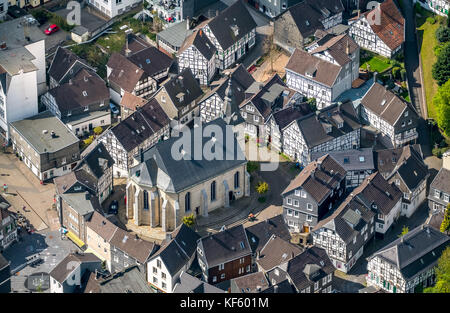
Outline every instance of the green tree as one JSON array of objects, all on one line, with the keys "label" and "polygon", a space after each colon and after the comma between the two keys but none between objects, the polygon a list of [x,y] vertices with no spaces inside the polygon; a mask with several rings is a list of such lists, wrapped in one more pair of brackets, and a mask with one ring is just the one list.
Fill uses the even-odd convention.
[{"label": "green tree", "polygon": [[307,101],[308,104],[311,110],[312,111],[316,111],[317,106],[316,104],[317,102],[315,98],[309,98]]},{"label": "green tree", "polygon": [[435,286],[424,289],[424,293],[450,293],[450,247],[447,247],[442,254],[438,261],[438,264],[435,271],[436,275],[436,282]]},{"label": "green tree", "polygon": [[96,135],[100,135],[102,133],[103,129],[101,126],[98,126],[93,129],[93,130]]},{"label": "green tree", "polygon": [[438,41],[438,42],[442,43],[450,41],[450,28],[445,26],[440,26],[436,31],[436,38]]},{"label": "green tree", "polygon": [[195,223],[195,217],[193,213],[192,214],[184,216],[182,220],[185,225],[189,227],[193,227]]},{"label": "green tree", "polygon": [[447,233],[450,229],[450,202],[447,206],[445,213],[445,215],[440,227],[440,231],[444,233]]},{"label": "green tree", "polygon": [[436,110],[436,120],[438,125],[440,129],[442,129],[447,136],[450,136],[450,80],[443,85],[439,88],[436,94],[433,99],[433,104]]},{"label": "green tree", "polygon": [[399,238],[404,236],[405,235],[409,232],[409,227],[405,226],[402,228],[402,230],[401,234],[398,235]]},{"label": "green tree", "polygon": [[432,70],[432,74],[433,78],[437,81],[438,85],[440,86],[446,83],[450,78],[450,43],[449,41],[442,49],[437,58],[437,60],[435,64],[433,64]]},{"label": "green tree", "polygon": [[400,68],[402,67],[394,67],[392,70],[392,74],[394,79],[398,79],[401,78],[400,73],[402,69]]},{"label": "green tree", "polygon": [[249,161],[247,164],[247,172],[250,174],[255,171],[259,170],[259,164],[257,162],[253,161]]}]

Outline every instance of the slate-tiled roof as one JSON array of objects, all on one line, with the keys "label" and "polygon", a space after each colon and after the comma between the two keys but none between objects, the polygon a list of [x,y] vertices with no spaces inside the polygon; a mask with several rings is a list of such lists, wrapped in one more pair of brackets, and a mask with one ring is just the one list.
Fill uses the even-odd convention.
[{"label": "slate-tiled roof", "polygon": [[430,190],[431,192],[434,188],[440,191],[450,195],[450,170],[449,170],[445,168],[441,168],[438,173],[433,180],[430,186]]},{"label": "slate-tiled roof", "polygon": [[69,189],[76,183],[78,182],[83,185],[94,194],[97,192],[97,179],[86,171],[82,169],[78,169],[70,172],[64,175],[60,176],[54,178],[54,183],[57,190],[59,194],[63,194]]},{"label": "slate-tiled roof", "polygon": [[[305,250],[305,251],[289,261],[287,269],[288,274],[296,288],[299,291],[307,287],[331,273],[334,273],[335,269],[326,252],[324,249],[314,246]],[[305,274],[305,269],[312,266],[319,268],[317,276],[309,277]]]},{"label": "slate-tiled roof", "polygon": [[198,245],[203,252],[203,255],[208,267],[211,268],[223,263],[229,262],[229,261],[251,255],[251,251],[244,227],[241,225],[236,226],[202,238],[198,241]]},{"label": "slate-tiled roof", "polygon": [[[63,284],[66,279],[67,279],[69,274],[74,270],[75,262],[79,267],[82,263],[89,262],[101,263],[101,261],[98,257],[91,253],[80,254],[76,253],[73,253],[68,255],[59,263],[56,266],[49,274],[53,278],[60,283]],[[69,262],[71,265],[73,266],[69,266]]]},{"label": "slate-tiled roof", "polygon": [[293,121],[305,116],[311,113],[311,110],[309,106],[305,101],[297,106],[287,106],[280,110],[273,112],[273,117],[280,130],[284,129],[288,125]]},{"label": "slate-tiled roof", "polygon": [[[311,148],[349,133],[357,129],[361,128],[361,123],[358,114],[353,106],[352,101],[342,103],[339,109],[339,104],[335,104],[327,107],[316,113],[312,113],[304,117],[297,119],[296,121],[301,132],[309,148]],[[338,115],[343,121],[343,125],[340,129],[334,118],[332,117]],[[323,124],[329,124],[332,128],[330,133],[327,133]]]},{"label": "slate-tiled roof", "polygon": [[266,272],[282,264],[287,262],[302,252],[304,250],[298,246],[291,243],[279,237],[272,235],[272,236],[260,252],[259,256],[255,262]]},{"label": "slate-tiled roof", "polygon": [[358,149],[352,149],[339,151],[321,152],[316,152],[311,155],[312,159],[317,159],[323,155],[328,154],[340,164],[346,171],[361,170],[374,170],[375,168],[372,148],[362,148]]},{"label": "slate-tiled roof", "polygon": [[0,253],[0,270],[2,270],[11,263]]},{"label": "slate-tiled roof", "polygon": [[[318,41],[319,47],[318,47],[309,53],[313,54],[318,53],[322,53],[326,51],[333,57],[340,66],[344,66],[346,64],[351,61],[351,59],[348,54],[348,53],[352,53],[359,48],[358,44],[347,34],[343,34],[338,36],[331,36],[329,35]],[[349,50],[347,54],[347,49]]]},{"label": "slate-tiled roof", "polygon": [[[370,11],[363,14],[370,19],[371,16],[368,17],[369,14],[378,14],[380,17],[380,22],[376,23],[368,23],[372,29],[385,44],[392,50],[396,49],[399,46],[405,41],[404,34],[405,24],[405,20],[402,15],[399,9],[393,0],[387,0],[382,2],[379,8],[380,9],[376,8]],[[377,10],[376,13],[370,13],[374,11],[373,10]]]},{"label": "slate-tiled roof", "polygon": [[82,67],[87,68],[91,68],[86,61],[77,56],[77,55],[68,49],[58,46],[57,50],[48,71],[49,76],[54,78],[57,82],[61,81],[73,65],[78,61]]},{"label": "slate-tiled roof", "polygon": [[283,294],[290,293],[295,293],[295,291],[292,286],[287,279],[286,279],[260,292],[263,293],[279,293]]},{"label": "slate-tiled roof", "polygon": [[100,142],[86,155],[84,155],[82,159],[77,165],[74,169],[74,171],[81,168],[85,169],[88,173],[99,179],[104,175],[106,171],[112,167],[114,163],[113,159],[102,142]]},{"label": "slate-tiled roof", "polygon": [[340,73],[342,69],[342,67],[313,55],[305,51],[300,49],[296,49],[290,58],[288,62],[284,68],[293,72],[303,76],[308,79],[312,80],[327,86],[331,87],[335,84],[336,80]]},{"label": "slate-tiled roof", "polygon": [[[180,160],[176,160],[172,154],[172,147],[175,141],[179,140],[178,136],[158,143],[154,146],[144,152],[144,162],[131,168],[129,177],[139,184],[150,186],[157,186],[167,192],[178,192],[224,173],[240,166],[246,163],[245,157],[239,146],[238,142],[234,138],[234,150],[225,144],[226,138],[216,138],[215,149],[222,149],[223,156],[230,155],[229,159],[222,160],[201,158],[201,160],[194,160],[192,151],[183,151],[192,157],[185,156]],[[216,119],[203,126],[215,125],[221,128],[226,137],[225,122],[221,119]],[[199,138],[195,138],[199,143],[202,147],[213,138],[202,136],[202,142],[199,142]],[[194,132],[191,132],[191,147],[194,147]],[[180,149],[180,154],[183,153]]]},{"label": "slate-tiled roof", "polygon": [[345,178],[346,172],[342,166],[331,157],[326,155],[310,163],[295,177],[282,193],[282,195],[301,187],[304,190],[316,201],[320,204],[340,183]]},{"label": "slate-tiled roof", "polygon": [[283,239],[286,241],[290,241],[291,237],[289,230],[281,214],[274,217],[267,219],[256,224],[250,226],[246,228],[248,239],[253,253],[259,252],[264,246],[271,237],[273,235]]},{"label": "slate-tiled roof", "polygon": [[215,54],[217,50],[216,48],[207,37],[202,29],[193,31],[195,32],[188,37],[187,37],[185,41],[182,46],[178,52],[178,56],[182,53],[192,45],[209,61]]},{"label": "slate-tiled roof", "polygon": [[154,47],[149,47],[129,56],[128,59],[133,63],[143,70],[148,76],[152,76],[168,69],[172,64],[174,62],[173,59],[166,54]]},{"label": "slate-tiled roof", "polygon": [[371,256],[368,259],[369,261],[375,257],[379,257],[397,267],[406,278],[412,277],[429,266],[437,261],[444,249],[450,245],[450,237],[427,225],[421,225],[410,231],[405,235],[399,238],[377,251]]},{"label": "slate-tiled roof", "polygon": [[408,106],[414,114],[416,112],[414,108],[408,103],[404,101],[384,86],[378,83],[374,83],[368,91],[361,101],[361,105],[362,105],[369,110],[384,120],[390,125],[395,126],[397,122],[405,110]]},{"label": "slate-tiled roof", "polygon": [[[208,25],[223,50],[227,49],[245,36],[257,26],[254,20],[241,0],[239,0],[223,11],[209,22]],[[233,28],[236,27],[238,31],[236,36]]]},{"label": "slate-tiled roof", "polygon": [[388,215],[395,206],[402,198],[403,194],[395,185],[389,184],[387,180],[385,180],[379,172],[376,172],[365,178],[361,185],[353,190],[353,194],[360,198],[361,200],[369,205],[375,204],[380,212],[385,215]]},{"label": "slate-tiled roof", "polygon": [[158,246],[153,242],[146,241],[140,238],[135,234],[130,233],[118,227],[114,234],[110,240],[110,244],[116,248],[119,249],[138,261],[139,263],[144,264],[152,254]]},{"label": "slate-tiled roof", "polygon": [[144,74],[144,70],[140,68],[124,56],[118,53],[112,53],[112,54],[107,63],[107,67],[111,68],[111,72],[108,77],[108,81],[113,83],[120,87],[126,91],[132,93],[134,89],[138,82]]},{"label": "slate-tiled roof", "polygon": [[331,215],[320,221],[314,228],[313,232],[323,228],[329,229],[335,231],[346,244],[348,249],[351,251],[357,252],[362,245],[364,245],[364,240],[358,240],[354,245],[352,242],[353,238],[374,218],[375,214],[370,208],[369,206],[356,197],[352,194],[347,197]]},{"label": "slate-tiled roof", "polygon": [[344,10],[341,0],[306,0],[288,8],[288,10],[294,20],[299,31],[305,39],[306,38],[313,35],[317,29],[324,29],[322,22],[325,19],[329,17],[343,12]]},{"label": "slate-tiled roof", "polygon": [[386,149],[380,150],[375,151],[376,165],[377,169],[384,177],[388,177],[394,170],[398,164],[401,159],[405,159],[402,156],[404,153],[410,155],[414,149],[414,154],[422,158],[422,152],[421,148],[419,144],[415,144],[413,145],[409,145],[402,147],[390,149]]},{"label": "slate-tiled roof", "polygon": [[111,131],[127,152],[132,150],[157,132],[169,124],[170,120],[156,99],[153,98],[147,103],[111,129]]},{"label": "slate-tiled roof", "polygon": [[105,278],[96,278],[96,273],[90,273],[89,279],[83,293],[154,293],[153,289],[148,284],[145,276],[145,272],[137,266],[133,266]]},{"label": "slate-tiled roof", "polygon": [[[180,108],[184,107],[189,104],[204,94],[198,82],[193,75],[190,68],[186,68],[179,75],[175,76],[163,84],[163,87],[166,91],[176,108]],[[183,99],[181,102],[178,95],[183,94]]]},{"label": "slate-tiled roof", "polygon": [[243,276],[232,279],[231,286],[236,288],[235,292],[246,293],[258,293],[268,288],[269,284],[266,277],[265,277],[264,273],[260,272],[254,272],[256,273],[251,273]]},{"label": "slate-tiled roof", "polygon": [[177,283],[175,285],[173,289],[173,293],[224,293],[224,291],[197,278],[192,276],[186,272],[182,272]]},{"label": "slate-tiled roof", "polygon": [[171,275],[175,275],[190,259],[195,252],[197,245],[197,241],[200,237],[195,231],[183,224],[181,224],[171,235],[171,239],[163,241],[160,248],[152,257],[153,260],[159,256],[164,263],[168,271]]},{"label": "slate-tiled roof", "polygon": [[49,93],[54,97],[59,110],[63,113],[69,111],[83,108],[90,105],[97,104],[103,101],[106,107],[108,103],[110,95],[105,83],[96,73],[86,69],[81,69],[69,82],[49,90]]}]

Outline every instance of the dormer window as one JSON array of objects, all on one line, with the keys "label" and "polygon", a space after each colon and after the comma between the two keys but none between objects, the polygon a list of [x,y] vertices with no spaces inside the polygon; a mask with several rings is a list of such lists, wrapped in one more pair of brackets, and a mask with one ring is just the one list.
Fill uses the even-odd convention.
[{"label": "dormer window", "polygon": [[339,129],[343,127],[343,122],[339,122],[337,125]]},{"label": "dormer window", "polygon": [[365,162],[365,157],[363,156],[359,156],[359,160],[361,163]]},{"label": "dormer window", "polygon": [[310,23],[307,19],[305,22],[306,26],[310,26]]},{"label": "dormer window", "polygon": [[84,91],[82,92],[83,96],[87,97],[86,96],[88,95],[86,91]]},{"label": "dormer window", "polygon": [[404,116],[405,117],[409,116],[408,115],[408,111],[405,111]]}]

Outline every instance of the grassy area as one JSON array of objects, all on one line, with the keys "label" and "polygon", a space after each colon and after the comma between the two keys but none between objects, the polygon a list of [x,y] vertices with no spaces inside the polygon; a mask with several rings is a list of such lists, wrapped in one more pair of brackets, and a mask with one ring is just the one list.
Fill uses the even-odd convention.
[{"label": "grassy area", "polygon": [[90,63],[93,66],[97,68],[97,73],[104,79],[106,79],[106,65],[109,59],[109,55],[105,54],[94,44],[80,44],[82,45],[77,45],[70,48],[73,52]]},{"label": "grassy area", "polygon": [[371,52],[366,50],[362,53],[366,56],[362,57],[361,58],[361,64],[360,68],[365,69],[367,69],[367,65],[370,65],[370,71],[374,72],[375,71],[379,73],[383,72],[390,68],[391,64],[389,59]]},{"label": "grassy area", "polygon": [[436,113],[433,105],[432,100],[438,89],[438,85],[432,77],[432,67],[436,60],[437,59],[433,48],[438,44],[435,35],[436,30],[440,26],[437,22],[433,24],[426,20],[429,17],[434,16],[434,14],[425,10],[421,10],[421,17],[416,17],[416,24],[418,31],[418,39],[421,44],[420,48],[420,55],[422,64],[423,76],[428,114],[428,118],[435,118]]}]

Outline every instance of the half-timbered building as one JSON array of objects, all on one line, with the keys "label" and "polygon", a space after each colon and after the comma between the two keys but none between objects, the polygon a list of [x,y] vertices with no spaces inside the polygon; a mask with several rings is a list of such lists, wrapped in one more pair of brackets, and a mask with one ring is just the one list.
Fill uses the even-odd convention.
[{"label": "half-timbered building", "polygon": [[448,0],[414,0],[413,3],[418,3],[423,7],[433,12],[442,16],[447,16],[450,11],[450,1]]},{"label": "half-timbered building", "polygon": [[331,210],[333,205],[342,195],[346,191],[345,179],[346,171],[334,159],[326,155],[307,165],[300,173],[286,188],[281,194],[283,198],[283,216],[292,233],[293,232],[310,232],[323,217]]},{"label": "half-timbered building", "polygon": [[440,212],[443,214],[445,212],[446,208],[450,202],[450,150],[443,154],[443,166],[435,177],[430,185],[429,193],[428,198],[428,205],[435,213]]},{"label": "half-timbered building", "polygon": [[361,47],[386,57],[391,58],[402,49],[405,38],[405,21],[399,9],[393,0],[386,0],[377,7],[358,16],[349,20],[349,34],[358,44]]},{"label": "half-timbered building", "polygon": [[368,286],[374,286],[391,293],[409,293],[422,292],[423,288],[435,285],[435,268],[442,253],[450,244],[450,237],[427,225],[422,225],[410,231],[406,234],[376,252],[368,258],[366,282]]},{"label": "half-timbered building", "polygon": [[134,156],[138,154],[141,149],[146,149],[152,146],[158,142],[170,136],[170,119],[161,107],[157,101],[153,98],[147,103],[135,112],[115,126],[102,134],[99,140],[102,141],[111,156],[114,160],[114,164],[113,173],[115,177],[126,177],[130,168],[135,164]]},{"label": "half-timbered building", "polygon": [[183,72],[183,69],[190,68],[195,78],[199,81],[200,85],[208,85],[216,72],[216,48],[204,33],[202,29],[193,31],[195,32],[187,38],[178,52],[178,57],[177,55],[179,73]]},{"label": "half-timbered building", "polygon": [[337,269],[346,273],[351,269],[363,253],[365,244],[375,236],[375,214],[367,203],[352,194],[347,197],[333,213],[325,219],[318,223],[312,232],[313,241],[315,245],[326,250],[329,258]]},{"label": "half-timbered building", "polygon": [[418,137],[417,127],[418,127],[419,116],[413,106],[409,103],[403,100],[385,87],[377,82],[375,82],[362,99],[360,111],[363,119],[380,132],[379,139],[387,148],[398,147],[411,143],[415,143]]},{"label": "half-timbered building", "polygon": [[342,150],[357,149],[360,147],[360,132],[361,126],[358,114],[353,106],[352,102],[350,101],[341,104],[337,103],[322,110],[311,113],[292,122],[284,128],[283,137],[283,151],[292,159],[301,163],[306,164],[312,161],[312,153],[317,152],[325,152]]},{"label": "half-timbered building", "polygon": [[206,35],[216,48],[217,59],[217,68],[223,70],[230,67],[245,55],[255,45],[256,39],[256,23],[241,0],[238,0],[206,24],[202,28]]}]

